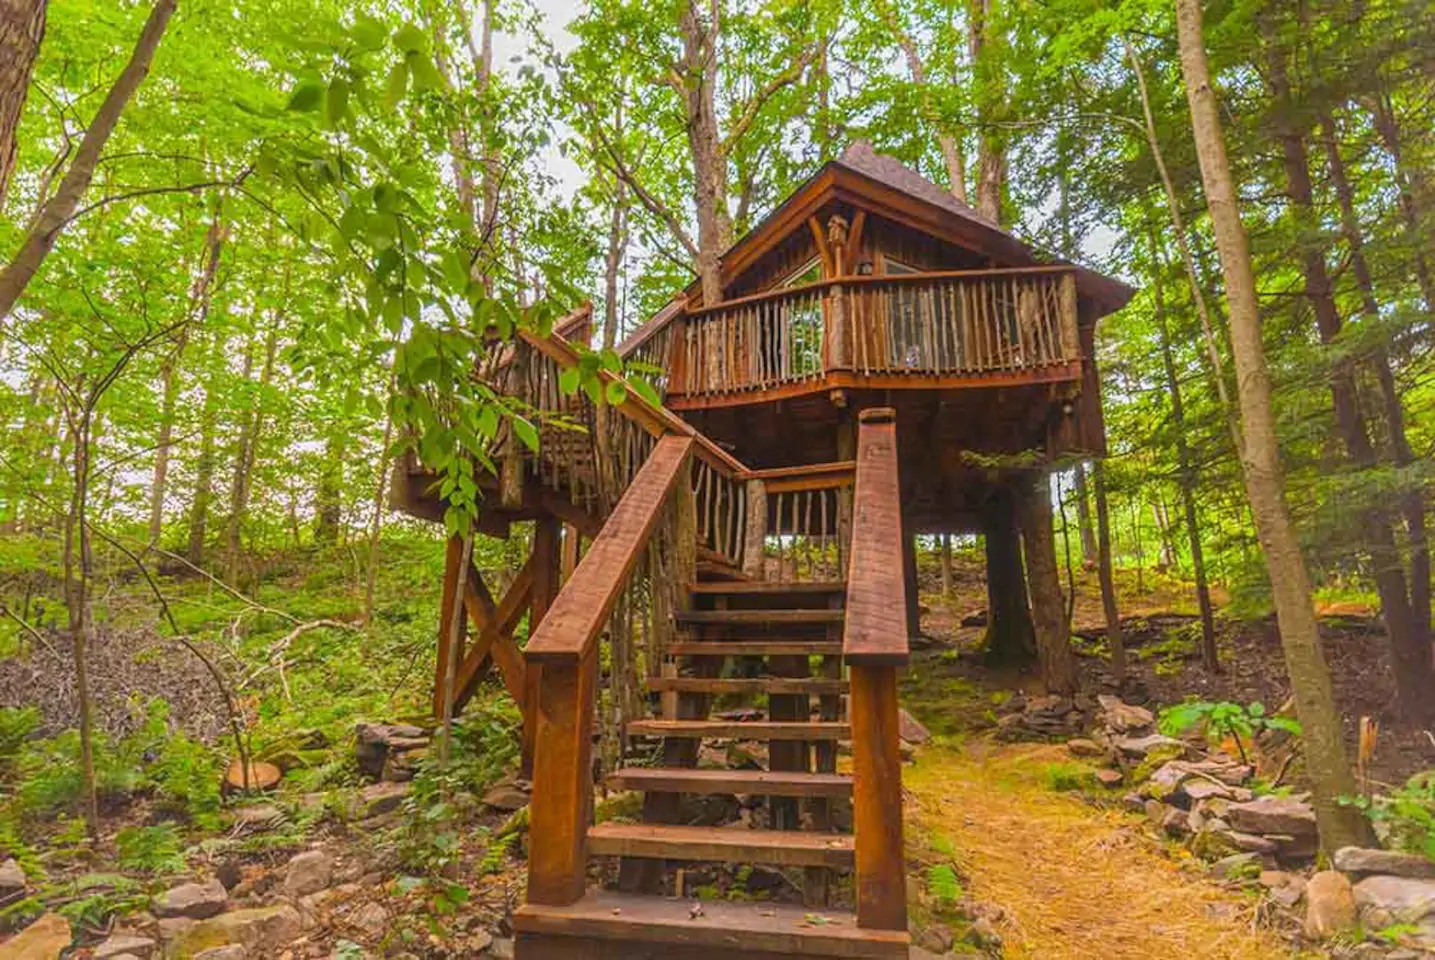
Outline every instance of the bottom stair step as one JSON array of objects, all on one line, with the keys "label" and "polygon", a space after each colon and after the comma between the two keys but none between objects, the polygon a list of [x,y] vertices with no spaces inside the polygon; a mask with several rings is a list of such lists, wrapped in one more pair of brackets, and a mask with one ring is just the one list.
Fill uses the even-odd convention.
[{"label": "bottom stair step", "polygon": [[518,960],[577,960],[728,960],[740,957],[750,960],[793,957],[906,959],[910,950],[907,932],[859,929],[852,914],[841,911],[816,911],[800,906],[760,903],[702,902],[700,915],[693,916],[692,901],[591,890],[575,904],[559,907],[525,903],[514,914]]},{"label": "bottom stair step", "polygon": [[620,790],[706,794],[750,794],[801,797],[851,797],[854,783],[850,775],[756,770],[739,770],[657,767],[631,767],[616,770],[609,780],[610,787]]},{"label": "bottom stair step", "polygon": [[591,827],[588,832],[589,852],[594,855],[694,861],[765,864],[779,866],[816,866],[843,869],[854,865],[854,841],[851,835],[798,831],[756,830],[740,827],[728,828],[646,824],[603,823]]}]

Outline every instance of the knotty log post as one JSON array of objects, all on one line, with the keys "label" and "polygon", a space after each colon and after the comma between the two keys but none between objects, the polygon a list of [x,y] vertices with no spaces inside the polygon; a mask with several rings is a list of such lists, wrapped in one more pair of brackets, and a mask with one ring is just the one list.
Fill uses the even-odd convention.
[{"label": "knotty log post", "polygon": [[853,745],[855,850],[857,917],[859,927],[903,930],[907,929],[897,682],[897,670],[908,662],[907,585],[903,561],[904,543],[894,410],[876,407],[860,414],[843,652],[850,669],[850,719]]},{"label": "knotty log post", "polygon": [[746,482],[746,493],[747,507],[744,539],[742,572],[753,579],[763,579],[765,562],[764,552],[768,526],[767,493],[764,481],[754,479]]},{"label": "knotty log post", "polygon": [[1062,274],[1060,280],[1061,324],[1063,344],[1063,360],[1079,360],[1081,356],[1078,328],[1078,301],[1075,271]]}]

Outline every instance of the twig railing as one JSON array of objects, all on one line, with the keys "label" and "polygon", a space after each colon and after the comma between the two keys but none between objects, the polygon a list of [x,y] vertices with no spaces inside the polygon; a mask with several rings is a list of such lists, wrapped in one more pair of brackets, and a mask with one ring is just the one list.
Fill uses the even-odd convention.
[{"label": "twig railing", "polygon": [[852,276],[739,298],[679,316],[637,347],[633,355],[667,368],[666,392],[684,396],[720,396],[820,380],[832,370],[862,375],[915,374],[961,376],[1037,370],[1080,361],[1074,269],[1066,266],[1003,270],[950,271],[876,276]]},{"label": "twig railing", "polygon": [[906,930],[906,907],[897,673],[908,661],[907,605],[910,601],[904,569],[903,529],[894,412],[888,408],[872,408],[860,414],[850,564],[848,572],[843,654],[849,669],[849,707],[854,775],[855,893],[859,927]]},{"label": "twig railing", "polygon": [[834,581],[844,577],[851,519],[854,464],[850,461],[750,471],[746,475],[747,501],[754,520],[747,526],[749,539],[744,549],[744,571],[756,578],[789,582]]}]

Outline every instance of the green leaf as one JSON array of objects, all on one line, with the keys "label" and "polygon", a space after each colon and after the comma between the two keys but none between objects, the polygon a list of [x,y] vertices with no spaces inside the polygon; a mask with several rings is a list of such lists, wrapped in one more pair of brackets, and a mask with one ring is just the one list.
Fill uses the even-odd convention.
[{"label": "green leaf", "polygon": [[407,62],[412,74],[413,87],[416,92],[439,89],[444,86],[444,81],[442,76],[437,70],[426,53],[414,52],[407,55]]},{"label": "green leaf", "polygon": [[406,23],[397,30],[394,35],[394,42],[397,47],[406,54],[410,54],[418,52],[426,52],[428,48],[428,39],[424,32],[415,25]]},{"label": "green leaf", "polygon": [[605,395],[608,403],[613,406],[621,405],[628,397],[627,391],[622,381],[618,380],[611,380],[606,384]]},{"label": "green leaf", "polygon": [[566,395],[572,395],[576,393],[579,387],[582,375],[580,370],[576,367],[566,369],[560,374],[559,381],[560,390]]},{"label": "green leaf", "polygon": [[533,424],[524,418],[515,414],[509,419],[515,434],[524,445],[531,451],[536,453],[539,448],[539,435]]},{"label": "green leaf", "polygon": [[356,19],[352,34],[356,43],[361,47],[367,50],[376,50],[382,46],[387,35],[387,29],[382,22],[367,14],[360,14]]},{"label": "green leaf", "polygon": [[385,101],[390,107],[395,107],[403,100],[407,92],[409,77],[409,68],[406,61],[400,60],[390,70],[386,79],[384,95]]},{"label": "green leaf", "polygon": [[346,116],[350,95],[350,85],[346,80],[336,77],[329,85],[326,98],[326,117],[331,125],[336,125]]},{"label": "green leaf", "polygon": [[321,85],[313,83],[304,83],[297,87],[292,94],[287,105],[288,110],[298,112],[312,112],[318,108],[325,91]]}]

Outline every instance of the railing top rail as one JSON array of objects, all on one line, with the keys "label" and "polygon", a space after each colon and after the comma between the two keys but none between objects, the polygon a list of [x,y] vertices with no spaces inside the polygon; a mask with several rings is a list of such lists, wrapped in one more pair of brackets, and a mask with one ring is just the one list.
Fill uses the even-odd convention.
[{"label": "railing top rail", "polygon": [[649,539],[696,443],[689,436],[665,436],[660,440],[619,501],[599,533],[529,640],[525,653],[529,660],[538,662],[581,661],[598,638],[645,544]]},{"label": "railing top rail", "polygon": [[843,650],[845,660],[858,665],[906,665],[909,654],[907,630],[907,585],[904,570],[904,545],[894,410],[887,408],[865,409],[860,416]]},{"label": "railing top rail", "polygon": [[687,319],[700,319],[725,312],[733,308],[758,302],[779,300],[826,289],[830,287],[875,284],[906,284],[945,280],[953,281],[990,279],[1002,277],[1074,275],[1077,268],[1070,266],[1055,265],[1032,267],[949,270],[881,275],[852,275],[826,279],[740,297],[685,312]]},{"label": "railing top rail", "polygon": [[[621,414],[631,419],[656,437],[675,435],[692,439],[695,444],[694,454],[721,472],[735,478],[747,472],[746,466],[675,414],[660,406],[653,405],[624,379],[604,369],[597,374],[604,384],[615,382],[621,383],[626,393],[626,401],[614,408]],[[576,347],[557,334],[545,338],[521,329],[518,334],[523,340],[565,368],[577,365],[581,359]]]},{"label": "railing top rail", "polygon": [[851,485],[855,478],[856,461],[850,460],[772,468],[755,469],[747,471],[741,479],[764,481],[768,492],[773,493],[795,490],[821,489]]}]

